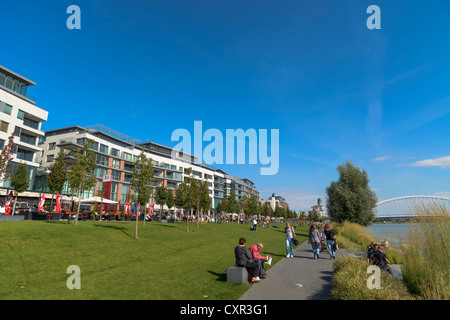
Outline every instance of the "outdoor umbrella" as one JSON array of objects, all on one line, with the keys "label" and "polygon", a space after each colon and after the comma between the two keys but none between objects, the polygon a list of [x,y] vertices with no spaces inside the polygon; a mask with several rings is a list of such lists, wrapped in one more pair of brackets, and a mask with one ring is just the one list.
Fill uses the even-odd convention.
[{"label": "outdoor umbrella", "polygon": [[84,199],[79,202],[82,203],[96,203],[94,202],[100,203],[102,202],[104,204],[117,204],[117,201],[114,201],[107,199],[99,197],[93,197],[85,199]]}]

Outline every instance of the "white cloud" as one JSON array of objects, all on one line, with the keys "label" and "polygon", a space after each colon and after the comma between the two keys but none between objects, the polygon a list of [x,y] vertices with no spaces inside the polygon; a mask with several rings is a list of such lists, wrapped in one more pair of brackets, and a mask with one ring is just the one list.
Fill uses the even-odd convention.
[{"label": "white cloud", "polygon": [[410,166],[429,167],[442,167],[440,168],[450,167],[450,156],[446,156],[444,157],[433,159],[428,159],[415,162],[411,164],[410,165]]},{"label": "white cloud", "polygon": [[382,157],[378,157],[371,160],[374,162],[379,162],[387,160],[391,158],[391,156],[384,156]]}]

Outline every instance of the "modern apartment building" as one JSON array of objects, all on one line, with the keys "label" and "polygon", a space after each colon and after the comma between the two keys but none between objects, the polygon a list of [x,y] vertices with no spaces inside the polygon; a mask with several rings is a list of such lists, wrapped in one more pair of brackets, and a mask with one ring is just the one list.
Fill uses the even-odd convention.
[{"label": "modern apartment building", "polygon": [[[147,157],[152,159],[155,179],[154,186],[162,185],[175,191],[187,175],[186,170],[192,167],[192,174],[194,178],[208,182],[211,200],[214,207],[222,201],[228,186],[232,186],[237,198],[241,199],[245,196],[255,195],[259,201],[259,193],[252,182],[248,179],[234,178],[221,170],[214,169],[206,165],[197,163],[197,158],[192,155],[185,155],[175,152],[172,148],[151,142],[141,142],[102,125],[95,125],[87,127],[75,126],[47,131],[41,145],[40,159],[47,168],[56,158],[59,152],[63,152],[68,163],[75,161],[75,153],[77,148],[81,148],[88,139],[95,141],[91,148],[95,153],[95,158],[97,165],[96,174],[98,181],[95,189],[87,191],[82,195],[83,199],[97,195],[103,184],[103,179],[106,175],[111,177],[111,187],[109,198],[114,201],[119,201],[123,205],[132,191],[130,185],[132,177],[132,169],[133,163],[145,147]],[[48,192],[45,177],[38,179],[36,185],[37,191]],[[69,194],[70,190],[66,187],[63,193]],[[159,211],[159,206],[155,203],[155,209]],[[153,195],[149,202],[154,203]],[[186,162],[186,156],[190,160]]]},{"label": "modern apartment building", "polygon": [[[28,94],[28,87],[36,84],[34,82],[0,65],[0,148],[4,147],[12,133],[14,133],[14,156],[10,164],[11,170],[14,170],[21,161],[28,166],[30,177],[30,181],[29,190],[33,189],[35,176],[39,173],[40,166],[38,156],[41,154],[42,150],[38,142],[45,134],[41,127],[43,122],[47,120],[48,116],[48,112],[36,106],[36,99]],[[0,186],[3,190],[10,187],[10,181],[4,177],[0,177]]]}]

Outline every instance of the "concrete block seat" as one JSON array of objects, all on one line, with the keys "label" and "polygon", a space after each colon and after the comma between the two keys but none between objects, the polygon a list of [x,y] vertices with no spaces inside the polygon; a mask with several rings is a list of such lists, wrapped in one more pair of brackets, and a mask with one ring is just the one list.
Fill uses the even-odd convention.
[{"label": "concrete block seat", "polygon": [[249,275],[247,269],[244,267],[240,267],[235,264],[227,269],[227,281],[231,283],[239,283],[243,284],[249,281]]}]

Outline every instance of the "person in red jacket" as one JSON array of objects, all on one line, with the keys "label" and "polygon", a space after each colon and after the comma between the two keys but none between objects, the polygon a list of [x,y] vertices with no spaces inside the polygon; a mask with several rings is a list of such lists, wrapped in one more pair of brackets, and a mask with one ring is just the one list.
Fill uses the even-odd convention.
[{"label": "person in red jacket", "polygon": [[254,260],[259,261],[260,265],[260,271],[259,278],[264,279],[265,277],[264,262],[268,261],[270,257],[266,256],[265,257],[260,254],[260,250],[263,248],[263,244],[262,243],[258,243],[253,245],[252,245],[249,250],[252,255],[253,259]]}]

